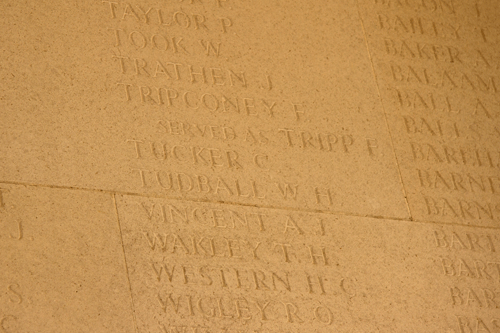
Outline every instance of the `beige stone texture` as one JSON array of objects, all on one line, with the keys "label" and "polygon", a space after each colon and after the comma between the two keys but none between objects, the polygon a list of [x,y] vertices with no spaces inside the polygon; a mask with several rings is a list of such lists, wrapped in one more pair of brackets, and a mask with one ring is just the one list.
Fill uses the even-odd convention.
[{"label": "beige stone texture", "polygon": [[0,212],[0,333],[32,332],[134,332],[132,306],[119,230],[112,196],[108,194],[60,189],[0,184],[1,199]]},{"label": "beige stone texture", "polygon": [[498,253],[500,242],[498,232],[487,229],[406,222],[392,220],[318,214],[218,204],[211,204],[118,195],[117,202],[139,332],[175,332],[185,325],[188,332],[407,332],[469,332],[468,327],[474,332],[497,332],[500,327],[499,305],[500,263]]},{"label": "beige stone texture", "polygon": [[418,220],[447,222],[474,225],[498,227],[500,219],[500,140],[499,105],[500,83],[499,71],[500,29],[498,16],[500,10],[498,1],[380,1],[362,1],[361,12],[375,73],[394,142],[399,144],[394,145],[411,211],[412,217]]},{"label": "beige stone texture", "polygon": [[353,1],[331,2],[295,1],[287,6],[265,2],[207,1],[160,3],[153,1],[129,2],[85,1],[81,2],[53,1],[29,2],[8,1],[4,14],[2,43],[4,47],[1,74],[5,88],[2,98],[2,146],[0,155],[5,164],[0,173],[3,180],[162,195],[200,200],[232,202],[255,205],[346,212],[353,214],[405,218],[409,216],[383,112],[373,77],[357,9]]},{"label": "beige stone texture", "polygon": [[50,332],[245,333],[362,332],[500,333],[500,38],[500,2],[493,0],[252,0],[106,0],[3,0],[0,21],[0,333]]}]

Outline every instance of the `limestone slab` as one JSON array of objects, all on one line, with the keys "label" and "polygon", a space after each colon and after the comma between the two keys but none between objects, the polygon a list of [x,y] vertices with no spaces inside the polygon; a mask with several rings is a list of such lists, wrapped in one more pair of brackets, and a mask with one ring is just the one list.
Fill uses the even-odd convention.
[{"label": "limestone slab", "polygon": [[376,0],[372,1],[359,1],[361,12],[374,69],[390,127],[412,215],[415,219],[498,227],[500,220],[500,138],[499,103],[500,85],[498,61],[500,26],[499,18],[500,9],[497,1],[411,1],[405,2]]},{"label": "limestone slab", "polygon": [[4,87],[1,98],[1,160],[0,179],[35,184],[47,184],[256,205],[345,212],[354,214],[405,218],[409,216],[384,116],[372,72],[355,1],[297,1],[285,4],[279,1],[186,1],[162,3],[155,1],[47,1],[7,1],[2,16],[2,56],[0,73]]},{"label": "limestone slab", "polygon": [[500,108],[499,92],[500,2],[484,0],[292,0],[236,0],[120,1],[4,0],[0,17],[0,258],[0,333],[33,332],[239,333],[362,332],[500,333]]},{"label": "limestone slab", "polygon": [[442,332],[455,333],[488,331],[497,332],[500,327],[499,306],[500,263],[498,253],[500,243],[499,230],[435,224],[423,224],[390,220],[307,213],[219,204],[198,203],[131,196],[117,196],[117,203],[139,332],[273,332]]},{"label": "limestone slab", "polygon": [[15,186],[0,183],[0,333],[30,332],[134,332],[132,307],[118,225],[111,195],[69,190]]}]

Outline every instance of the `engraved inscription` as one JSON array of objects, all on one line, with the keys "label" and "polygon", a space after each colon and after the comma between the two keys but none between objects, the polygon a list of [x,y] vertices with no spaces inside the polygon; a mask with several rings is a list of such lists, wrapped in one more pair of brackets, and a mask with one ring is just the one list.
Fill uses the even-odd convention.
[{"label": "engraved inscription", "polygon": [[8,285],[9,299],[10,303],[21,304],[23,300],[22,296],[19,290],[20,287],[19,284],[15,283]]},{"label": "engraved inscription", "polygon": [[[326,241],[332,231],[323,217],[267,210],[256,208],[150,199],[138,199],[125,197],[117,201],[123,228],[125,249],[129,262],[133,296],[138,307],[144,306],[150,310],[140,313],[141,320],[148,323],[141,330],[155,329],[158,325],[167,332],[174,327],[190,327],[202,329],[205,319],[211,331],[222,330],[229,323],[240,330],[244,330],[245,325],[266,327],[273,323],[304,325],[291,327],[327,327],[335,323],[335,304],[344,304],[366,296],[366,289],[354,276],[339,267],[335,246]],[[308,295],[312,298],[301,303],[304,295]]]},{"label": "engraved inscription", "polygon": [[[446,292],[448,301],[455,311],[459,332],[494,332],[495,319],[490,315],[497,312],[500,307],[500,264],[497,253],[500,243],[500,239],[497,234],[490,231],[481,231],[472,229],[463,231],[433,230],[433,246],[440,250],[441,256],[435,262],[445,279],[451,282]],[[473,312],[479,314],[474,318],[463,314]]]},{"label": "engraved inscription", "polygon": [[500,318],[486,318],[467,316],[458,316],[458,314],[456,318],[457,320],[460,333],[470,333],[489,332],[493,332],[500,331]]},{"label": "engraved inscription", "polygon": [[[108,23],[101,36],[109,52],[105,60],[111,77],[113,98],[129,113],[137,109],[144,122],[123,140],[127,155],[122,157],[130,162],[123,171],[133,191],[193,199],[296,208],[354,210],[349,207],[362,204],[367,211],[383,210],[384,205],[367,193],[389,188],[385,181],[374,176],[378,167],[391,173],[390,182],[399,189],[398,177],[387,152],[390,147],[386,131],[367,122],[383,120],[365,102],[342,92],[345,75],[324,82],[319,89],[310,90],[308,81],[330,65],[329,54],[316,63],[310,62],[309,38],[303,39],[294,23],[287,33],[298,38],[300,52],[309,66],[296,66],[293,58],[277,66],[262,59],[290,43],[261,46],[246,24],[256,28],[267,25],[258,12],[259,6],[239,12],[247,4],[231,1],[183,1],[167,4],[140,4],[136,2],[102,1],[102,19]],[[333,175],[362,170],[368,174],[354,186],[347,179]],[[351,200],[358,188],[368,186],[360,203]],[[359,167],[365,159],[372,165],[367,171]],[[273,16],[270,21],[278,27],[285,23]],[[367,130],[357,129],[357,122],[362,122]],[[314,176],[308,178],[300,177],[305,172]],[[289,167],[299,162],[300,170]]]},{"label": "engraved inscription", "polygon": [[416,0],[406,1],[374,0],[363,4],[360,12],[367,39],[382,100],[387,110],[390,130],[394,139],[396,154],[401,162],[402,179],[408,194],[409,205],[415,219],[496,227],[500,218],[500,204],[498,200],[498,170],[500,166],[498,123],[498,94],[499,90],[498,61],[491,43],[497,39],[497,29],[493,17],[484,14],[489,10],[495,12],[494,5],[472,1]]},{"label": "engraved inscription", "polygon": [[3,333],[13,333],[17,332],[17,326],[18,318],[12,315],[3,315],[3,317],[0,313],[0,329],[1,327]]}]

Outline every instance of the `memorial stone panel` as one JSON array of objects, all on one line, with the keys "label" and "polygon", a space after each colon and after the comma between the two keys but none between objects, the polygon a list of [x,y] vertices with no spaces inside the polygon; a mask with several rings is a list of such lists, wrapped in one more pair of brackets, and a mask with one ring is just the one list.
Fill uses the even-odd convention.
[{"label": "memorial stone panel", "polygon": [[3,22],[1,75],[6,88],[2,94],[2,144],[0,150],[3,165],[0,176],[4,180],[141,193],[208,201],[238,202],[242,204],[330,211],[364,215],[408,218],[409,214],[383,112],[372,72],[355,1],[297,1],[285,4],[278,1],[112,1],[42,1],[23,3],[11,0],[6,2]]},{"label": "memorial stone panel", "polygon": [[39,332],[134,332],[133,313],[121,241],[112,196],[107,194],[71,190],[7,185],[0,182],[0,333]]},{"label": "memorial stone panel", "polygon": [[499,1],[414,0],[410,1],[371,0],[359,2],[372,61],[395,145],[395,149],[399,163],[413,218],[428,221],[442,221],[482,226],[498,226],[500,222],[500,98],[499,56],[500,46]]},{"label": "memorial stone panel", "polygon": [[0,333],[37,332],[240,333],[364,332],[500,333],[500,2],[484,0],[267,0],[83,0],[4,0],[0,17],[0,260]]},{"label": "memorial stone panel", "polygon": [[117,202],[139,332],[331,332],[500,332],[500,326],[500,238],[497,230],[433,224],[423,224],[390,220],[320,214],[210,203],[201,203],[118,195]]}]

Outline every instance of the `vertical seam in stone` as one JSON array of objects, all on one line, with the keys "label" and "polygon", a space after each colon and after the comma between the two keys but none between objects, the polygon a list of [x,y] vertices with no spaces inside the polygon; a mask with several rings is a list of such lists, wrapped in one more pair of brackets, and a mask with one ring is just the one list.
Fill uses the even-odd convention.
[{"label": "vertical seam in stone", "polygon": [[119,215],[116,198],[116,194],[112,192],[113,204],[114,204],[116,217],[119,229],[121,245],[124,259],[125,269],[126,272],[129,289],[131,301],[131,308],[133,317],[134,327],[136,333],[138,332],[138,328],[137,323],[135,312],[135,308],[130,279],[128,268],[127,260],[124,247],[124,244],[122,232]]},{"label": "vertical seam in stone", "polygon": [[413,221],[412,215],[408,201],[407,194],[402,175],[400,165],[395,149],[393,137],[391,130],[389,125],[388,118],[383,99],[381,93],[377,78],[373,61],[368,43],[368,39],[365,28],[359,4],[359,0],[356,0],[356,3],[358,14],[363,32],[366,47],[375,83],[384,114],[387,129],[390,139],[394,157],[395,159],[399,177],[403,192],[406,206],[409,216],[409,220]]}]

